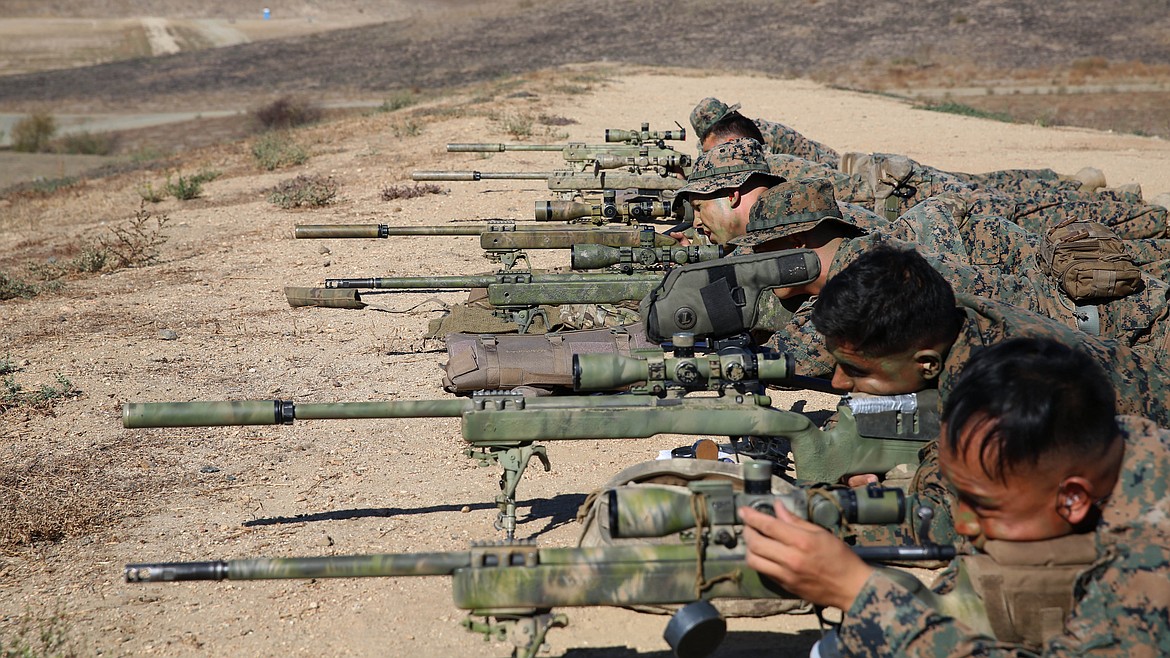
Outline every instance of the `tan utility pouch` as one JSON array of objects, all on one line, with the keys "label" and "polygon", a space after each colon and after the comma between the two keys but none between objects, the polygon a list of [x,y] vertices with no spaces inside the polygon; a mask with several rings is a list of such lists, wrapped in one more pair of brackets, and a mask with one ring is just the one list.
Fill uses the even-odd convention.
[{"label": "tan utility pouch", "polygon": [[1095,222],[1078,222],[1070,218],[1047,231],[1040,246],[1040,267],[1047,275],[1051,276],[1071,299],[1077,301],[1124,297],[1142,288],[1141,272],[1126,254],[1122,241],[1113,231],[1103,224]]},{"label": "tan utility pouch", "polygon": [[982,599],[988,621],[996,639],[1004,642],[1021,643],[1037,648],[1063,631],[1064,620],[1074,604],[1074,587],[1080,575],[1097,561],[1097,553],[1094,534],[1078,534],[1045,541],[1026,542],[988,541],[984,547],[985,554],[960,557],[961,564],[975,593]]},{"label": "tan utility pouch", "polygon": [[482,335],[455,333],[446,338],[449,359],[445,367],[443,386],[448,392],[466,392],[485,389],[509,389],[524,386],[544,388],[571,388],[573,381],[573,355],[583,353],[619,353],[628,355],[630,350],[655,346],[646,339],[641,325],[629,325],[621,327],[536,335]]}]

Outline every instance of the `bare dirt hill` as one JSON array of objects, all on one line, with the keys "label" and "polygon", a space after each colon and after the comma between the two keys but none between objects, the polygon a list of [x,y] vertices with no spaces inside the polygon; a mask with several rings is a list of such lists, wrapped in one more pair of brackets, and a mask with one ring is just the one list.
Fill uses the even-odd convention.
[{"label": "bare dirt hill", "polygon": [[[530,140],[597,140],[603,129],[684,123],[694,101],[709,94],[741,101],[750,115],[782,108],[790,125],[843,150],[900,151],[945,168],[1053,167],[1067,173],[1088,164],[1100,166],[1112,183],[1141,182],[1149,195],[1170,190],[1170,144],[1160,139],[1004,123],[917,110],[895,99],[836,90],[815,83],[742,76],[691,77],[666,71],[628,77],[570,68],[479,85],[422,106],[322,123],[292,133],[311,155],[302,166],[268,172],[257,168],[249,140],[194,150],[175,163],[186,173],[212,169],[219,174],[196,200],[168,199],[146,209],[168,217],[158,264],[65,278],[61,289],[0,303],[0,351],[13,382],[34,393],[64,377],[81,391],[58,399],[47,414],[23,404],[0,414],[0,502],[5,512],[0,570],[0,647],[49,638],[48,656],[490,656],[508,651],[461,630],[445,578],[130,586],[120,580],[125,562],[466,549],[470,542],[500,537],[492,527],[497,474],[464,458],[458,423],[452,419],[299,422],[291,427],[125,430],[120,425],[120,403],[127,401],[285,398],[300,402],[442,398],[438,366],[446,359],[422,338],[439,305],[424,295],[403,294],[386,303],[402,313],[288,308],[281,291],[284,285],[318,285],[325,276],[465,273],[489,269],[473,239],[293,241],[290,228],[297,223],[382,223],[424,225],[494,217],[524,217],[548,191],[528,181],[451,185],[449,193],[387,202],[381,190],[406,183],[413,168],[538,169],[554,167],[554,153],[446,154],[442,145],[452,141],[513,141],[518,126],[531,128]],[[0,272],[12,276],[66,262],[138,212],[143,184],[163,185],[165,172],[138,171],[92,180],[47,196],[19,196],[0,202]],[[520,536],[547,546],[572,546],[577,532],[572,514],[585,495],[622,467],[689,440],[667,437],[649,440],[550,444],[551,473],[532,469],[520,485]],[[598,658],[669,655],[660,635],[667,619],[623,610],[568,610],[572,624],[549,635],[550,655]],[[723,657],[806,651],[819,632],[809,616],[733,621]],[[265,200],[272,187],[299,174],[331,176],[341,188],[337,202],[318,210],[284,211]],[[833,398],[800,392],[775,396],[781,407],[828,408]],[[540,116],[577,121],[558,128],[541,123]],[[536,265],[563,264],[554,254]]]},{"label": "bare dirt hill", "polygon": [[568,63],[602,61],[720,71],[754,71],[781,76],[805,76],[877,89],[889,81],[892,69],[904,76],[928,78],[943,85],[995,85],[1022,72],[1057,76],[1056,85],[1085,62],[1138,63],[1134,73],[1165,72],[1170,64],[1170,17],[1162,3],[1145,0],[1111,3],[1078,0],[1038,3],[1021,0],[979,0],[958,6],[944,0],[927,0],[910,6],[890,0],[862,3],[849,0],[820,0],[798,3],[757,0],[736,0],[714,4],[700,0],[627,3],[619,0],[530,0],[516,4],[466,2],[451,9],[384,24],[152,59],[113,63],[86,69],[11,76],[0,89],[0,107],[28,107],[33,104],[61,107],[193,106],[210,97],[239,100],[260,94],[307,93],[325,99],[384,94],[396,89],[441,88]]}]

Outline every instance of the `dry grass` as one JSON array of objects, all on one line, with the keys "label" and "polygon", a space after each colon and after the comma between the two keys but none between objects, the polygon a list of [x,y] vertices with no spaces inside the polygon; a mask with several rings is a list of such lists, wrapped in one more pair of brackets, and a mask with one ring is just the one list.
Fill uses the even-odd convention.
[{"label": "dry grass", "polygon": [[34,457],[27,460],[17,460],[0,467],[0,507],[6,510],[5,524],[0,524],[0,552],[11,555],[23,548],[39,542],[53,542],[86,535],[117,517],[127,501],[115,494],[122,485],[106,464],[90,459],[66,459],[47,457]]},{"label": "dry grass", "polygon": [[448,190],[436,184],[430,183],[422,183],[424,184],[406,185],[397,185],[385,187],[381,190],[381,197],[383,201],[415,198],[433,194],[447,194]]}]

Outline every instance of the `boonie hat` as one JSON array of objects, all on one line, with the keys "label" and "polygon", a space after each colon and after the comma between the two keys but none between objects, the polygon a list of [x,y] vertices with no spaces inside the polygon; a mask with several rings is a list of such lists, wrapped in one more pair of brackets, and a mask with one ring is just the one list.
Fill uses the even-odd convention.
[{"label": "boonie hat", "polygon": [[729,241],[736,246],[752,246],[811,229],[826,218],[844,222],[833,191],[832,182],[825,178],[805,178],[794,181],[787,181],[774,186],[762,194],[750,211],[746,234]]},{"label": "boonie hat", "polygon": [[739,138],[719,145],[704,153],[696,159],[686,185],[675,194],[697,193],[702,194],[740,186],[754,174],[764,174],[777,181],[784,180],[772,174],[762,144],[751,138]]},{"label": "boonie hat", "polygon": [[691,112],[690,121],[696,135],[700,140],[707,135],[715,124],[729,114],[736,111],[740,108],[739,104],[729,106],[713,97],[707,97],[700,101]]}]

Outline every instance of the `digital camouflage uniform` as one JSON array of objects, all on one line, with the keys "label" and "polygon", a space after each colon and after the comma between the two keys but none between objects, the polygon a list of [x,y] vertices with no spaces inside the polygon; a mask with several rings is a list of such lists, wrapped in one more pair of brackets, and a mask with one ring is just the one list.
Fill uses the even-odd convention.
[{"label": "digital camouflage uniform", "polygon": [[[843,239],[827,268],[830,278],[875,244],[892,240],[922,253],[958,291],[1004,301],[1105,338],[1120,340],[1159,364],[1170,356],[1170,289],[1164,281],[1143,273],[1143,287],[1135,293],[1099,304],[1078,307],[1040,267],[1036,250],[1037,237],[998,217],[968,214],[967,206],[957,195],[945,194],[923,200],[891,223],[849,204],[837,204],[837,213],[828,209],[833,192],[829,180],[814,178],[780,184],[762,195],[753,209],[747,235],[732,241],[739,249],[810,229],[824,218],[848,223],[867,235]],[[795,354],[799,375],[831,377],[833,362],[824,349],[822,340],[808,321],[813,299],[794,309],[790,304],[791,317],[770,315],[769,320],[788,319],[786,326],[757,324],[757,328],[778,330],[772,346]],[[1095,330],[1089,320],[1094,312],[1098,318]]]},{"label": "digital camouflage uniform", "polygon": [[[823,163],[835,168],[839,161],[839,154],[830,147],[804,137],[801,133],[781,124],[760,119],[753,119],[764,138],[764,144],[771,153],[780,154],[789,154],[812,161]],[[696,136],[701,141],[711,130],[715,124],[740,108],[739,104],[729,106],[711,96],[699,102],[691,113],[690,120]]]},{"label": "digital camouflage uniform", "polygon": [[[1041,651],[998,641],[976,632],[961,622],[937,612],[879,570],[872,574],[846,614],[837,633],[844,656],[903,656],[939,658],[954,656],[1111,656],[1130,658],[1170,655],[1170,472],[1170,432],[1143,418],[1123,417],[1118,419],[1126,447],[1119,480],[1103,506],[1101,517],[1093,533],[1098,559],[1078,580],[1072,611],[1064,620],[1063,633],[1046,641]],[[932,589],[942,593],[954,587],[956,572],[949,568]]]},{"label": "digital camouflage uniform", "polygon": [[[1071,217],[1084,221],[1096,221],[1110,227],[1122,238],[1167,238],[1167,209],[1157,205],[1145,204],[1138,195],[1121,192],[1091,192],[1072,189],[1080,184],[1059,185],[1048,188],[1039,185],[1021,194],[1022,184],[995,187],[976,184],[960,176],[922,165],[903,156],[887,154],[866,154],[851,162],[851,181],[836,180],[840,200],[873,207],[881,214],[897,216],[925,198],[946,193],[955,193],[967,202],[972,213],[1000,216],[1034,233],[1040,233]],[[1006,172],[992,172],[1006,176]]]}]

